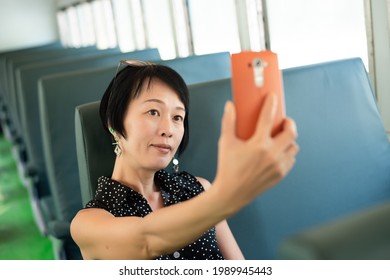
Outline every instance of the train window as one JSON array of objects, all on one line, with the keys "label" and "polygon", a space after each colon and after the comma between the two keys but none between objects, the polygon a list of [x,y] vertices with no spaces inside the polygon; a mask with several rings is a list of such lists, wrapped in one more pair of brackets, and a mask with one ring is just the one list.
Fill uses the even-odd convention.
[{"label": "train window", "polygon": [[93,13],[91,5],[88,3],[84,2],[76,6],[76,11],[77,11],[79,27],[81,39],[81,43],[83,47],[90,46],[96,44],[96,40],[94,27],[93,20]]},{"label": "train window", "polygon": [[117,34],[118,44],[119,48],[124,52],[131,51],[137,49],[135,38],[134,29],[134,24],[132,20],[130,2],[126,0],[115,0],[112,2],[113,6],[114,20]]},{"label": "train window", "polygon": [[147,47],[154,47],[159,49],[160,54],[163,59],[170,59],[179,56],[183,57],[192,54],[190,42],[187,12],[185,0],[112,0],[119,47],[123,51],[130,51],[136,49],[143,49]]},{"label": "train window", "polygon": [[79,22],[76,8],[73,6],[71,6],[65,10],[67,15],[70,32],[70,44],[75,47],[81,47],[82,45],[81,40],[81,36],[79,26]]},{"label": "train window", "polygon": [[257,50],[264,49],[265,42],[262,15],[262,0],[247,0],[243,1],[233,0],[130,0],[95,0],[80,3],[57,12],[58,23],[62,40],[65,46],[78,47],[96,44],[97,48],[104,49],[118,46],[123,51],[129,51],[151,47],[158,48],[163,59],[169,59],[177,57],[183,57],[194,54],[203,54],[223,51],[238,52],[242,49],[247,50]]},{"label": "train window", "polygon": [[240,43],[237,25],[237,20],[235,2],[234,0],[188,0],[189,8],[189,12],[194,50],[195,54],[203,54],[223,51],[238,52],[240,51]]},{"label": "train window", "polygon": [[142,6],[140,0],[113,0],[112,3],[113,3],[114,17],[118,40],[118,44],[120,49],[125,52],[130,51],[137,49],[146,49],[146,37],[145,32],[143,11]]},{"label": "train window", "polygon": [[367,40],[365,22],[364,1],[348,0],[309,1],[303,0],[290,1],[276,0],[271,1],[267,1],[267,7],[269,27],[271,49],[279,54],[280,63],[282,68],[314,63],[351,57],[361,57],[367,66],[368,62]]},{"label": "train window", "polygon": [[176,51],[177,56],[182,57],[188,56],[194,53],[193,48],[189,21],[188,12],[188,8],[186,0],[171,0],[170,2],[171,8],[171,12],[173,20],[173,29],[175,41],[175,45]]},{"label": "train window", "polygon": [[57,12],[57,21],[59,32],[61,42],[64,47],[71,47],[70,34],[70,32],[67,18],[67,14],[65,9],[63,9]]},{"label": "train window", "polygon": [[263,50],[267,48],[267,44],[265,36],[265,29],[263,19],[264,16],[263,11],[263,6],[261,0],[246,0],[248,31],[249,32],[250,48],[252,50]]},{"label": "train window", "polygon": [[137,49],[142,49],[146,48],[147,44],[146,39],[144,21],[144,17],[142,7],[140,0],[132,0],[130,1],[131,7],[131,15],[133,20],[134,26],[135,38]]},{"label": "train window", "polygon": [[247,0],[243,1],[236,1],[237,16],[238,20],[237,21],[239,31],[241,50],[247,50],[258,51],[266,49],[265,27],[263,17],[263,5],[262,0]]},{"label": "train window", "polygon": [[97,48],[101,49],[112,48],[117,46],[117,42],[115,26],[114,22],[112,6],[110,0],[96,0],[96,1],[91,2],[94,16],[94,24],[96,32],[96,37],[97,43],[96,41]]},{"label": "train window", "polygon": [[173,25],[169,0],[161,0],[157,1],[153,0],[143,0],[142,3],[143,13],[146,26],[146,31],[147,45],[150,47],[154,47],[159,49],[160,54],[162,59],[170,59],[176,57],[174,37],[173,30]]}]

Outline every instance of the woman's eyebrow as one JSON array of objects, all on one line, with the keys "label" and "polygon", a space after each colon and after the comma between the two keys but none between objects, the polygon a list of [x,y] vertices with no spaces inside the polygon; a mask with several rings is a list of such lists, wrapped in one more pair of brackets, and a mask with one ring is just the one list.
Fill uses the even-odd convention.
[{"label": "woman's eyebrow", "polygon": [[[159,99],[148,99],[143,102],[145,103],[153,102],[161,104],[166,105],[165,102]],[[186,111],[184,107],[180,106],[177,106],[176,109],[181,110],[185,112]]]}]

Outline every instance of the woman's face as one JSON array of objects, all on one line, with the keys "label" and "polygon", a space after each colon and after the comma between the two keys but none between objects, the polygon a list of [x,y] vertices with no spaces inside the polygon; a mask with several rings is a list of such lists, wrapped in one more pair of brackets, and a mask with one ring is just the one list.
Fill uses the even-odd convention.
[{"label": "woman's face", "polygon": [[142,168],[155,171],[165,168],[173,158],[181,142],[184,132],[184,119],[186,114],[184,105],[180,100],[178,94],[168,86],[159,80],[154,78],[149,88],[145,85],[141,93],[137,98],[132,100],[129,105],[124,120],[124,127],[126,135],[126,140],[122,136],[120,140],[120,145],[122,149],[122,156],[126,160],[126,164],[130,164],[135,168]]}]

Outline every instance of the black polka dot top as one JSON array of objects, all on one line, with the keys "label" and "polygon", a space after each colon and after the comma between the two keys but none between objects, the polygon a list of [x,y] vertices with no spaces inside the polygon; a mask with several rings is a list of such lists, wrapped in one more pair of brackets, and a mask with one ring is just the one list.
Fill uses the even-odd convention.
[{"label": "black polka dot top", "polygon": [[[94,199],[87,203],[86,208],[102,208],[108,211],[116,217],[131,216],[144,217],[153,211],[147,201],[141,194],[129,187],[109,178],[103,176],[98,179],[98,187]],[[186,172],[182,172],[173,174],[169,173],[164,170],[159,170],[155,176],[155,182],[160,188],[163,200],[164,207],[184,201],[188,200],[204,191],[203,187],[194,176]],[[222,260],[223,257],[217,244],[215,227],[203,234],[199,239],[180,250],[168,255],[162,255],[156,260],[189,260],[193,259],[202,260]]]}]

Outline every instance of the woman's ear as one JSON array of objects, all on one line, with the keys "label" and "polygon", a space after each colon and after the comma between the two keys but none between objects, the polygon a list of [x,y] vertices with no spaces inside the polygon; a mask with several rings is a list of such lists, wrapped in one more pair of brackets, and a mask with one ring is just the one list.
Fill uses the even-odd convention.
[{"label": "woman's ear", "polygon": [[114,129],[111,127],[109,127],[109,130],[113,137],[115,142],[113,143],[112,143],[115,147],[114,152],[117,156],[118,157],[122,154],[122,150],[120,146],[119,139],[119,138],[116,133]]}]

